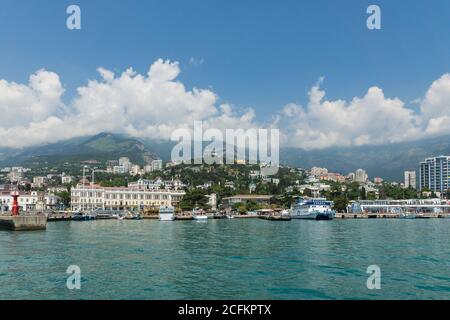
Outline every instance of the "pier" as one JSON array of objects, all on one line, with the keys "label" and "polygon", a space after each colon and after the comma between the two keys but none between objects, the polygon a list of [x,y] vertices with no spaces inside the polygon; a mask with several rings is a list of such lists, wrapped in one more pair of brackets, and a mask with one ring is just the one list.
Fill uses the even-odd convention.
[{"label": "pier", "polygon": [[27,231],[42,230],[46,230],[47,224],[47,217],[41,213],[36,215],[22,215],[14,216],[10,215],[8,216],[4,215],[0,216],[0,228],[3,229],[15,231]]}]

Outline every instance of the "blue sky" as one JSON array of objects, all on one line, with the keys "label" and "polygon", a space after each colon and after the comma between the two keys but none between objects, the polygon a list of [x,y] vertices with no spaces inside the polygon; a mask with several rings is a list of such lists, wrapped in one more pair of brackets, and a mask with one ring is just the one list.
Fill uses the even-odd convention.
[{"label": "blue sky", "polygon": [[[213,87],[222,100],[238,105],[260,108],[268,112],[292,101],[306,101],[306,93],[321,75],[326,77],[325,87],[329,96],[347,98],[362,94],[372,85],[382,86],[388,96],[399,96],[406,101],[422,96],[432,80],[450,70],[450,2],[446,1],[303,1],[209,1],[203,0],[181,1],[102,1],[98,0],[80,1],[62,1],[48,0],[40,1],[2,0],[0,15],[0,77],[21,82],[26,80],[30,74],[40,68],[58,72],[69,93],[90,78],[95,78],[97,66],[120,70],[132,65],[137,71],[146,71],[151,63],[159,57],[180,61],[183,71],[180,77],[187,86]],[[65,8],[70,4],[79,4],[82,10],[82,31],[70,31],[65,28]],[[373,3],[380,5],[382,12],[382,31],[369,31],[366,27],[366,7]],[[205,60],[202,65],[188,67],[190,57]]]},{"label": "blue sky", "polygon": [[[180,0],[146,1],[141,0],[121,1],[110,0],[68,1],[45,0],[41,1],[0,0],[0,79],[26,84],[30,74],[41,68],[57,73],[66,91],[62,100],[66,102],[75,96],[77,87],[86,85],[88,79],[99,79],[96,68],[100,67],[119,72],[131,66],[138,72],[145,74],[151,64],[159,58],[180,61],[181,74],[178,79],[188,87],[211,88],[220,98],[219,103],[229,103],[238,108],[255,108],[258,119],[267,120],[288,103],[307,104],[309,91],[321,76],[325,77],[324,88],[329,99],[344,99],[348,101],[357,96],[362,97],[372,85],[382,88],[385,95],[390,98],[399,97],[409,108],[418,108],[410,101],[423,97],[433,81],[450,71],[450,2],[445,0],[421,1],[375,1],[353,0],[340,1],[258,0],[233,1]],[[382,10],[382,30],[372,32],[366,28],[366,8],[371,4],[378,4]],[[71,4],[80,5],[82,12],[82,30],[72,31],[66,29],[66,7]],[[191,57],[203,63],[188,64]]]}]

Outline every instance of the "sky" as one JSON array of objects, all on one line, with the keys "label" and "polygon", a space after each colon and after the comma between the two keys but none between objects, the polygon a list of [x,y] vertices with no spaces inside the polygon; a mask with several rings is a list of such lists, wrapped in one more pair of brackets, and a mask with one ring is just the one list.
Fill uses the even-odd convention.
[{"label": "sky", "polygon": [[[280,128],[284,145],[309,149],[358,145],[394,143],[450,133],[450,19],[450,2],[445,0],[381,1],[349,0],[287,1],[257,0],[202,0],[126,1],[0,0],[0,115],[0,147],[24,147],[107,131],[124,133],[138,137],[168,139],[175,128],[193,125],[194,120],[203,120],[208,128]],[[81,30],[68,30],[66,8],[73,3],[81,7]],[[376,3],[381,9],[381,30],[368,30],[366,7]]]}]

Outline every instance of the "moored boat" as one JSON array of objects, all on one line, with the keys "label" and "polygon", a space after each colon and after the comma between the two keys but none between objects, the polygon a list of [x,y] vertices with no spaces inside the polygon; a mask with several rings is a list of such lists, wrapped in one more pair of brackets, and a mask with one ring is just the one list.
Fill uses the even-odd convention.
[{"label": "moored boat", "polygon": [[332,208],[333,203],[323,198],[307,199],[299,198],[297,202],[293,207],[291,215],[292,219],[298,219],[321,220],[332,220],[335,216],[335,212]]},{"label": "moored boat", "polygon": [[93,214],[89,213],[77,212],[73,212],[72,215],[72,220],[75,221],[89,221],[97,219],[95,218],[97,217]]},{"label": "moored boat", "polygon": [[159,216],[158,216],[160,221],[174,221],[175,217],[174,213],[175,211],[173,207],[165,206],[167,207],[160,207],[159,212]]},{"label": "moored boat", "polygon": [[201,210],[199,208],[195,208],[193,209],[193,213],[192,215],[194,220],[201,221],[206,221],[208,220],[208,216]]}]

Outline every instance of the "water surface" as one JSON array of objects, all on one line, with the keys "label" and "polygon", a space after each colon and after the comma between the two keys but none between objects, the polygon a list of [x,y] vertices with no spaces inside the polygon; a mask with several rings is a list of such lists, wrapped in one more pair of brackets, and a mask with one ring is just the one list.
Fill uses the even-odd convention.
[{"label": "water surface", "polygon": [[[234,220],[211,220],[206,223],[190,221],[163,222],[155,221],[129,221],[51,222],[46,231],[28,232],[0,231],[0,299],[450,299],[450,219],[422,220],[351,220],[274,222],[262,220]],[[66,286],[68,265],[79,265],[82,273],[81,290],[69,290]],[[368,290],[366,284],[368,275],[366,271],[369,265],[378,265],[381,269],[381,290]]]}]

